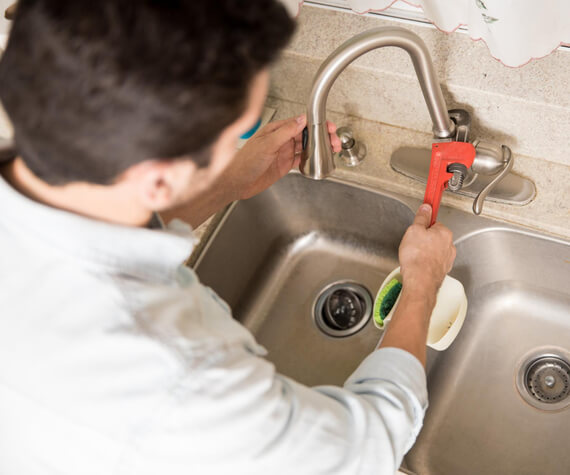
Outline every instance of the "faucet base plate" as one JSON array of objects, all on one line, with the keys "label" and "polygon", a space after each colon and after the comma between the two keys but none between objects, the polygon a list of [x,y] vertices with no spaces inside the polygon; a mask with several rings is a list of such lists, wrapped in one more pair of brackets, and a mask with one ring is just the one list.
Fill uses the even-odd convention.
[{"label": "faucet base plate", "polygon": [[[487,196],[486,200],[506,204],[523,206],[532,201],[536,194],[536,188],[532,181],[510,172],[504,179],[497,184]],[[390,164],[394,170],[406,176],[426,184],[429,173],[431,154],[431,150],[427,148],[401,147],[392,154]],[[468,181],[457,194],[474,198],[493,180],[494,176],[477,175],[476,179]]]}]

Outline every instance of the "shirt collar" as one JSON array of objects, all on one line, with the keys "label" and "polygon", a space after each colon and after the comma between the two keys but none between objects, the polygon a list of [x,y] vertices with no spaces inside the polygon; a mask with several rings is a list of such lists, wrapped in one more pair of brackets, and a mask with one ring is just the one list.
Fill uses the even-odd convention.
[{"label": "shirt collar", "polygon": [[10,233],[23,239],[31,239],[47,247],[77,259],[109,270],[128,274],[148,280],[169,280],[174,278],[177,269],[190,255],[196,240],[189,225],[174,229],[149,229],[113,224],[85,217],[38,203],[15,191],[0,174],[0,201],[2,208],[0,215],[1,226],[6,228],[2,231]]}]

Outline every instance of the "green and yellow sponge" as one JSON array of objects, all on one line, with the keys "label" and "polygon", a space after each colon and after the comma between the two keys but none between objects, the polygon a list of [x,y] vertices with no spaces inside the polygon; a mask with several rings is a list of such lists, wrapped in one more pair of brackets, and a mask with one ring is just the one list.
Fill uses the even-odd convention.
[{"label": "green and yellow sponge", "polygon": [[402,288],[402,284],[396,279],[392,279],[382,290],[378,295],[375,302],[373,315],[375,323],[380,327],[383,327],[385,319],[392,309],[397,300]]}]

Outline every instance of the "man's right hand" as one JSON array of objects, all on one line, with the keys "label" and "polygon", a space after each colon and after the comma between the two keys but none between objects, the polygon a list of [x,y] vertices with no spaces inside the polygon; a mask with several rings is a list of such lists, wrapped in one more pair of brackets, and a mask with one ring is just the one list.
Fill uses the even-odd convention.
[{"label": "man's right hand", "polygon": [[425,367],[426,361],[426,341],[428,332],[430,316],[436,302],[437,292],[446,275],[450,271],[456,255],[456,250],[453,244],[451,231],[438,222],[429,228],[432,210],[430,206],[424,204],[419,209],[412,224],[405,233],[399,249],[400,270],[403,284],[400,301],[388,326],[379,347],[394,347],[407,351],[416,357]]},{"label": "man's right hand", "polygon": [[405,233],[399,248],[399,256],[403,285],[409,289],[424,295],[426,291],[432,294],[436,293],[447,273],[451,270],[456,254],[456,250],[452,238],[452,232],[439,222],[429,227],[432,210],[430,205],[423,204],[419,209],[412,224]]}]

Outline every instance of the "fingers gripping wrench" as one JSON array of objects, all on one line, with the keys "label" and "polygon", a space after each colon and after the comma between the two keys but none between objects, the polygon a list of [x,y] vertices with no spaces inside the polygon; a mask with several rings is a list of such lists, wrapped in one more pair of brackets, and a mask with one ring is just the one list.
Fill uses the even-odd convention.
[{"label": "fingers gripping wrench", "polygon": [[430,204],[432,208],[431,227],[436,221],[443,191],[448,187],[449,181],[453,176],[453,172],[449,170],[450,165],[455,164],[461,164],[468,168],[472,166],[476,153],[475,148],[472,144],[465,142],[443,142],[432,144],[432,151],[429,174],[424,199],[424,203]]}]

